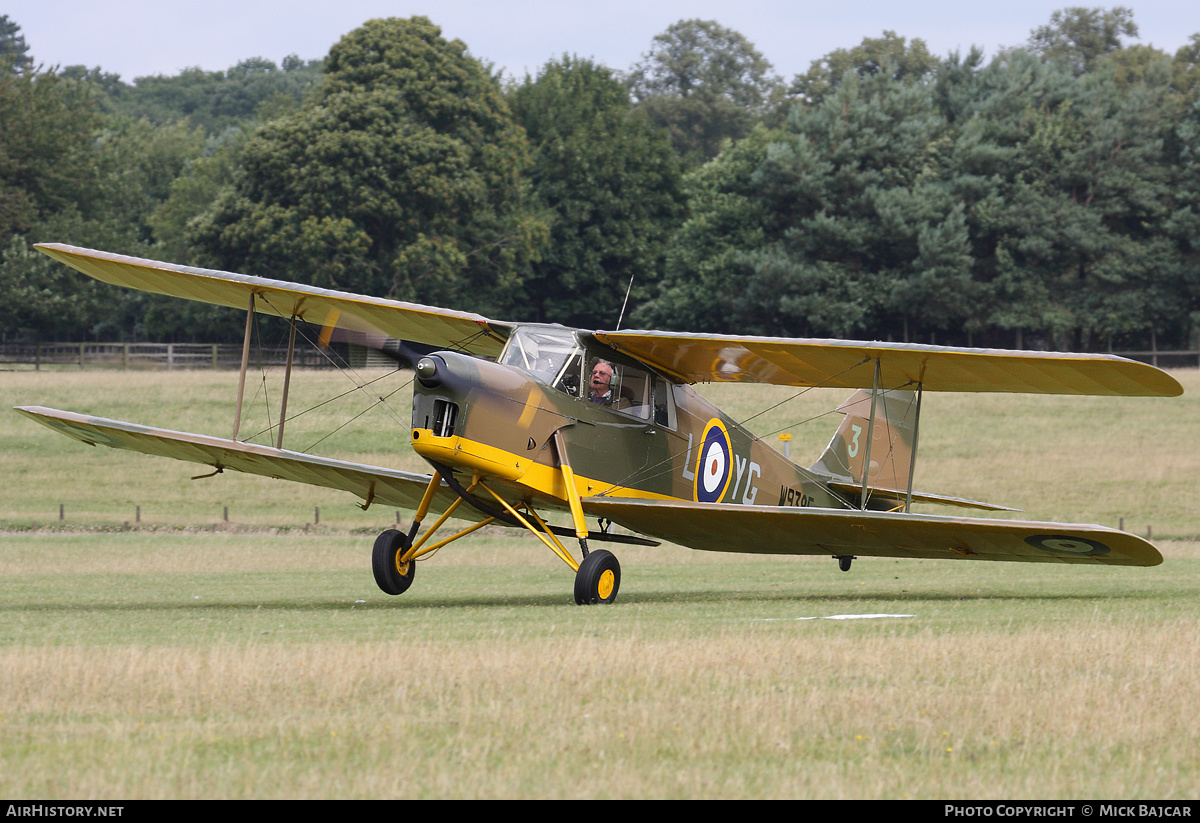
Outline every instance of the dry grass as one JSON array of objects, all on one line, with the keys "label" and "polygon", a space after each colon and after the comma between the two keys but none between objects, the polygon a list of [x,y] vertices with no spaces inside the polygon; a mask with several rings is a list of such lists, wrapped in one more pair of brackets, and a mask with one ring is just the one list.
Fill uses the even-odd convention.
[{"label": "dry grass", "polygon": [[1200,721],[1189,711],[1200,667],[1193,620],[1166,621],[1150,630],[1090,619],[1078,625],[997,636],[987,631],[945,634],[927,630],[848,638],[799,626],[726,629],[698,641],[575,636],[498,640],[491,644],[423,641],[193,647],[35,648],[6,649],[1,674],[5,796],[114,798],[149,797],[507,797],[1176,798],[1194,796]]}]

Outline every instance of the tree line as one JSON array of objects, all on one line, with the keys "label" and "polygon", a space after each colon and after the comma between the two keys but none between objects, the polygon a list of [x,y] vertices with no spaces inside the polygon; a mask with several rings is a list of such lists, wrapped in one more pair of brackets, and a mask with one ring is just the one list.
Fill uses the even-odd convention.
[{"label": "tree line", "polygon": [[1056,12],[1018,48],[934,57],[923,42],[890,32],[829,53],[786,82],[745,37],[712,21],[682,20],[655,37],[640,61],[622,72],[569,54],[549,60],[535,75],[508,79],[426,18],[375,20],[344,36],[321,61],[248,59],[221,73],[196,69],[127,83],[97,67],[40,68],[14,21],[0,15],[0,289],[9,302],[0,331],[6,339],[237,340],[243,322],[224,310],[96,285],[31,250],[34,242],[54,241],[467,310],[500,318],[606,328],[621,325],[736,334],[861,338],[1080,350],[1194,345],[1200,297],[1200,32],[1173,55],[1136,43],[1137,26],[1130,10],[1075,7]]}]

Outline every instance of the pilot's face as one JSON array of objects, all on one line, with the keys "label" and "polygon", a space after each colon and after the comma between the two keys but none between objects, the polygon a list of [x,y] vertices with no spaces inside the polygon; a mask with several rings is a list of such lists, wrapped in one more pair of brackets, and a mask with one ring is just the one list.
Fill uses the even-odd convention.
[{"label": "pilot's face", "polygon": [[591,374],[590,386],[592,391],[597,394],[603,394],[609,390],[610,385],[613,372],[611,367],[603,363],[598,363],[593,368]]}]

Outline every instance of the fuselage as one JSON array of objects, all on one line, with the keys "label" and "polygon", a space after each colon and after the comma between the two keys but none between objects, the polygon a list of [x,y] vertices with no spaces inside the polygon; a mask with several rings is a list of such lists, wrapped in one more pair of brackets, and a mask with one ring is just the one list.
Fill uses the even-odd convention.
[{"label": "fuselage", "polygon": [[845,508],[849,503],[828,487],[826,479],[797,465],[739,425],[687,385],[681,385],[610,348],[599,345],[587,333],[556,326],[528,326],[517,329],[497,362],[452,352],[436,352],[418,370],[413,403],[412,447],[435,467],[451,469],[464,487],[476,475],[509,499],[543,507],[567,508],[568,498],[561,462],[569,462],[579,498],[601,496],[689,500],[754,505],[785,505]]}]

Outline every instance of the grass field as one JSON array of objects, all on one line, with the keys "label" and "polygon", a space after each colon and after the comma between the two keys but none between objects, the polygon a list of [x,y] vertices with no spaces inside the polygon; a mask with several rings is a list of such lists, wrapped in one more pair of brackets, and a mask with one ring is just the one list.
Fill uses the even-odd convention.
[{"label": "grass field", "polygon": [[[1183,370],[1184,398],[1159,399],[927,396],[917,487],[1021,507],[1022,517],[1150,528],[1167,561],[1149,570],[958,562],[861,560],[845,575],[830,560],[704,554],[674,547],[622,548],[623,589],[615,607],[574,607],[569,570],[533,540],[492,530],[422,563],[413,589],[396,599],[376,590],[368,564],[373,533],[395,521],[394,511],[359,510],[349,496],[230,474],[192,481],[205,468],[83,446],[11,413],[0,415],[4,487],[0,522],[0,797],[45,799],[454,797],[459,798],[1196,798],[1200,788],[1200,720],[1193,706],[1200,677],[1200,499],[1199,373]],[[43,404],[171,428],[229,434],[235,374],[62,372],[0,373],[4,404]],[[342,374],[302,374],[290,406],[295,412],[346,390],[349,394],[288,424],[288,447],[419,470],[407,446],[405,376],[371,374],[370,395],[388,403],[324,438],[368,403]],[[756,432],[793,431],[792,454],[803,463],[817,456],[837,422],[826,414],[845,393],[809,392],[748,424]],[[714,386],[708,393],[742,419],[796,393],[781,389]],[[241,432],[268,426],[261,402]]]}]

